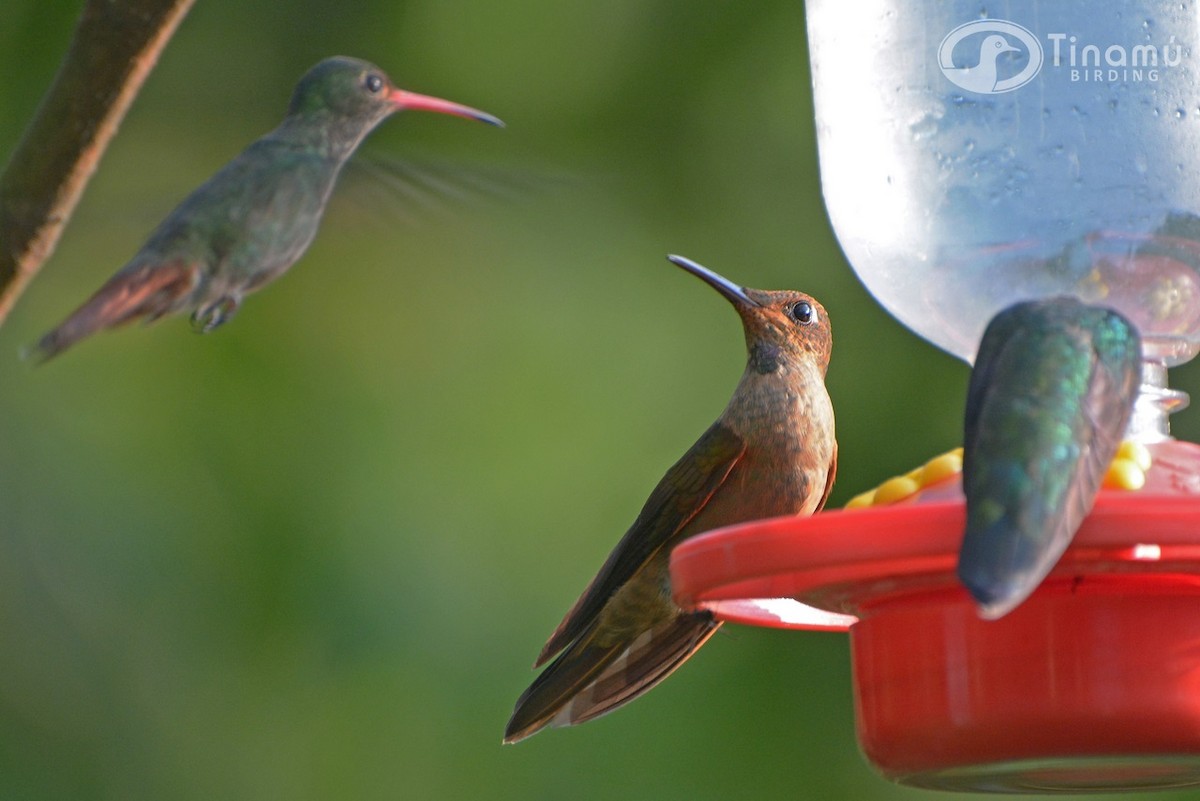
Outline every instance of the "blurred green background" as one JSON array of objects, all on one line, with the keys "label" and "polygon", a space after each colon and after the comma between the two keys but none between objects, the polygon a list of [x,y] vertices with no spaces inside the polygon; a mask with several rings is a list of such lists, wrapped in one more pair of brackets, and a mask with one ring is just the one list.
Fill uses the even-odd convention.
[{"label": "blurred green background", "polygon": [[[502,748],[500,734],[539,647],[624,531],[656,480],[721,410],[744,364],[740,327],[725,301],[663,259],[681,252],[751,286],[808,290],[829,308],[837,341],[827,383],[837,408],[841,461],[832,504],[958,443],[966,367],[909,334],[874,304],[841,257],[821,206],[801,2],[469,0],[355,3],[198,0],[126,120],[53,257],[0,333],[0,799],[596,798],[953,798],[894,786],[875,775],[856,751],[846,636],[729,628],[651,695],[602,721]],[[100,336],[40,370],[15,356],[113,273],[180,198],[280,118],[295,79],[320,58],[339,53],[375,60],[403,86],[483,108],[506,119],[505,131],[434,115],[402,114],[369,139],[364,158],[416,155],[535,185],[512,198],[457,204],[450,212],[414,207],[348,175],[312,249],[285,279],[249,300],[232,325],[201,338],[182,320]],[[63,53],[80,3],[7,0],[0,7],[0,153],[10,153]],[[1176,434],[1200,440],[1195,413],[1176,418]],[[1182,369],[1173,383],[1196,393],[1194,369]]]}]

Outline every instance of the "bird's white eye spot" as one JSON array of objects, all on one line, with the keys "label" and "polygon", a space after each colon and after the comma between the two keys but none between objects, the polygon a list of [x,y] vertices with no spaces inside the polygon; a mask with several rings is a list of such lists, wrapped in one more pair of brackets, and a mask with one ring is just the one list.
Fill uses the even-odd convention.
[{"label": "bird's white eye spot", "polygon": [[788,306],[786,311],[789,317],[799,324],[804,325],[811,325],[817,322],[818,316],[816,311],[811,304],[806,301],[799,301]]},{"label": "bird's white eye spot", "polygon": [[384,80],[378,74],[368,73],[364,79],[364,85],[367,90],[373,94],[379,93],[384,88]]}]

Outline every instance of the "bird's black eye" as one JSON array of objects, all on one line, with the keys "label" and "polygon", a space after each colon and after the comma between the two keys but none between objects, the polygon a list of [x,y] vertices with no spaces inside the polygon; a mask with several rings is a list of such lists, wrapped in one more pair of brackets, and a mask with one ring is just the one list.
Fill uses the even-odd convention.
[{"label": "bird's black eye", "polygon": [[811,325],[817,321],[817,313],[811,304],[805,301],[799,301],[787,307],[787,314],[797,323],[803,325]]},{"label": "bird's black eye", "polygon": [[384,82],[381,76],[371,73],[366,76],[364,80],[364,85],[368,91],[374,94],[380,92],[383,88]]}]

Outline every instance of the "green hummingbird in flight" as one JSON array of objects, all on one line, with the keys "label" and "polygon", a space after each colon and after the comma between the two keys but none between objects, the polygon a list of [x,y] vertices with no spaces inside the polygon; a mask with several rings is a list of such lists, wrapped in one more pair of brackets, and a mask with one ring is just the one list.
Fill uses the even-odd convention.
[{"label": "green hummingbird in flight", "polygon": [[256,141],[193,192],[168,215],[129,262],[54,330],[44,335],[31,350],[38,361],[48,360],[89,335],[139,319],[149,322],[170,314],[189,312],[198,331],[208,332],[232,318],[245,295],[281,276],[305,251],[313,239],[340,171],[365,137],[391,114],[408,109],[451,114],[501,126],[499,118],[462,105],[396,88],[383,71],[364,60],[337,56],[319,62],[300,78],[282,124]]},{"label": "green hummingbird in flight", "polygon": [[964,427],[963,481],[967,518],[957,571],[961,581],[976,600],[982,616],[991,619],[1005,615],[1028,597],[1055,565],[1090,510],[1130,420],[1141,377],[1141,343],[1136,327],[1117,312],[1063,296],[1019,303],[996,314],[984,332],[968,386]]},{"label": "green hummingbird in flight", "polygon": [[672,601],[668,562],[671,549],[688,538],[714,528],[766,517],[813,514],[824,506],[834,480],[837,458],[833,408],[824,383],[832,342],[830,323],[820,302],[801,292],[746,289],[687,259],[671,255],[672,262],[709,284],[732,303],[742,321],[748,354],[746,368],[725,410],[683,457],[667,471],[620,542],[541,651],[535,668],[559,654],[518,700],[504,735],[505,742],[518,742],[545,727],[578,724],[610,712],[654,687],[700,648],[720,625],[710,612],[683,610]]}]

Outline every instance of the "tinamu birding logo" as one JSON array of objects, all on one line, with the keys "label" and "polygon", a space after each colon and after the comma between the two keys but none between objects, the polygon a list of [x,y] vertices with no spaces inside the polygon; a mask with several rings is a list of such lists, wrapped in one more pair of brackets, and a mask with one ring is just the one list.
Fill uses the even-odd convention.
[{"label": "tinamu birding logo", "polygon": [[1043,48],[1035,35],[1027,29],[1013,22],[997,19],[985,19],[965,23],[950,31],[942,41],[938,49],[938,65],[944,75],[954,84],[970,92],[980,94],[998,94],[1016,90],[1033,80],[1041,69],[1044,61]]},{"label": "tinamu birding logo", "polygon": [[1017,23],[1000,19],[981,19],[962,24],[952,30],[942,39],[937,52],[938,66],[947,79],[960,88],[975,94],[989,95],[1010,92],[1025,86],[1042,72],[1060,75],[1071,83],[1105,84],[1158,82],[1163,71],[1180,66],[1187,51],[1172,35],[1167,44],[1146,43],[1130,45],[1087,41],[1087,37],[1060,32],[1046,33],[1045,46],[1034,33]]}]

